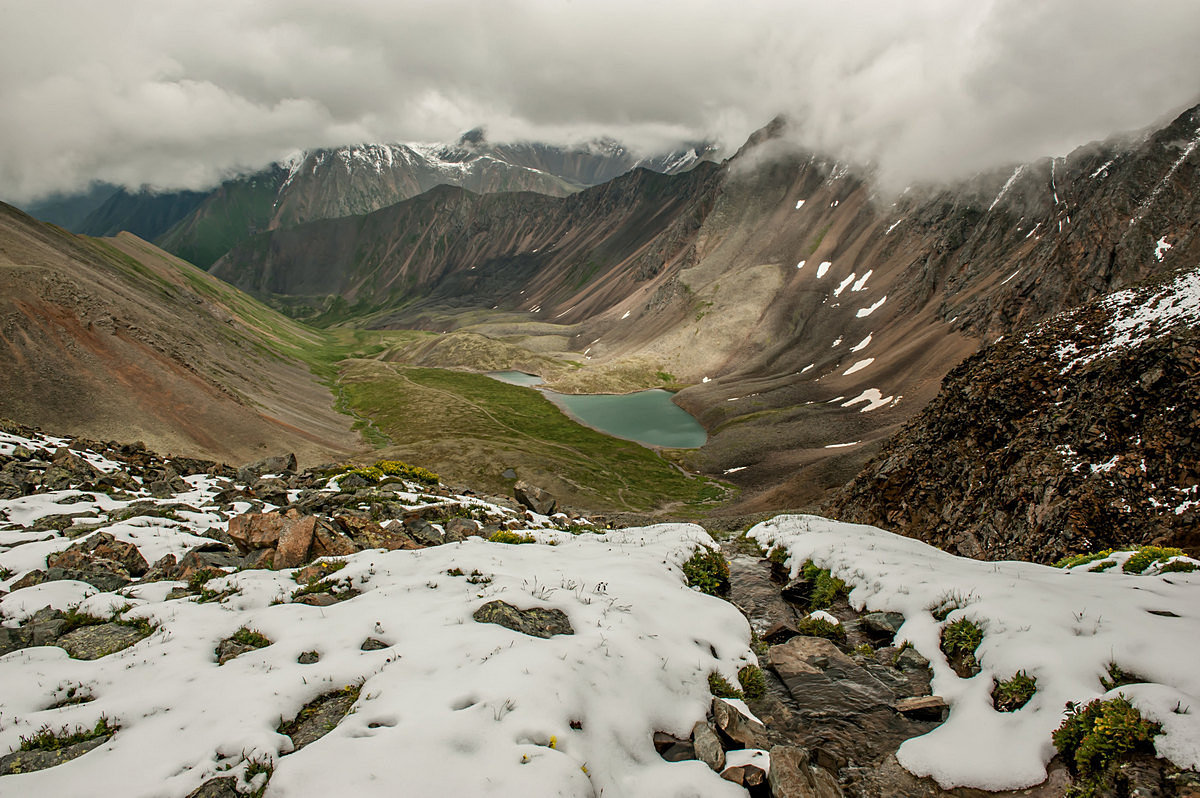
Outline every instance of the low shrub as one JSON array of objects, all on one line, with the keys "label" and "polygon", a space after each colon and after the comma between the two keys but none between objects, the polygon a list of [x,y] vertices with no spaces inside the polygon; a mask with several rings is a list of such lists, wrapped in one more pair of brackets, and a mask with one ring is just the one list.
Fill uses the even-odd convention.
[{"label": "low shrub", "polygon": [[535,543],[536,539],[532,536],[518,533],[510,530],[501,529],[493,533],[488,539],[492,542],[515,545],[524,544]]},{"label": "low shrub", "polygon": [[692,556],[681,566],[689,586],[698,589],[706,594],[719,596],[727,593],[729,589],[729,572],[728,565],[720,551],[702,546],[697,546]]},{"label": "low shrub", "polygon": [[1106,701],[1097,699],[1082,707],[1073,703],[1068,703],[1066,717],[1052,736],[1053,742],[1074,775],[1081,779],[1076,795],[1110,794],[1106,787],[1119,763],[1137,753],[1153,754],[1153,737],[1162,732],[1159,724],[1145,720],[1123,695]]},{"label": "low shrub", "polygon": [[1123,564],[1122,569],[1125,573],[1136,574],[1141,574],[1154,563],[1163,562],[1172,558],[1184,556],[1184,552],[1178,548],[1151,546],[1142,546],[1136,548],[1136,553]]}]

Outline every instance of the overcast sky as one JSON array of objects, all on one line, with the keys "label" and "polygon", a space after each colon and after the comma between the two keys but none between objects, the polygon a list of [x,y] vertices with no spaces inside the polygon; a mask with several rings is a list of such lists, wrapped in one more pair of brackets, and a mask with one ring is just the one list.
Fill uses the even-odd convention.
[{"label": "overcast sky", "polygon": [[0,197],[21,203],[53,191],[78,190],[95,178],[135,186],[203,188],[238,170],[258,168],[297,149],[372,141],[444,141],[480,124],[494,141],[524,138],[563,143],[607,134],[642,149],[657,149],[685,140],[716,138],[734,150],[750,132],[781,112],[794,121],[792,134],[801,144],[877,164],[891,182],[959,177],[988,166],[1058,153],[1113,132],[1147,126],[1200,100],[1200,0],[794,0],[790,2],[605,0],[443,0],[405,3],[358,0],[146,0],[0,0]]}]

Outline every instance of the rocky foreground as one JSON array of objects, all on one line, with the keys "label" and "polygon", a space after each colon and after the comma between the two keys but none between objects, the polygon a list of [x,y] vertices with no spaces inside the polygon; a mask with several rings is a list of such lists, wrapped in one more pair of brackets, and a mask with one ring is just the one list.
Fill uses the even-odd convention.
[{"label": "rocky foreground", "polygon": [[[1171,550],[1101,553],[1065,569],[965,561],[881,531],[807,517],[776,519],[725,545],[728,565],[705,530],[681,523],[619,530],[553,508],[551,498],[523,485],[519,503],[448,489],[426,470],[388,461],[366,468],[334,466],[297,473],[294,458],[273,458],[241,468],[156,455],[143,447],[57,438],[7,424],[0,433],[0,742],[0,795],[95,795],[97,784],[122,795],[480,794],[814,796],[979,795],[979,787],[1022,794],[1197,795],[1200,733],[1190,707],[1199,704],[1195,562]],[[1050,739],[1068,701],[1127,699],[1143,738],[1101,762],[1081,758],[1069,744],[1059,757]]]}]

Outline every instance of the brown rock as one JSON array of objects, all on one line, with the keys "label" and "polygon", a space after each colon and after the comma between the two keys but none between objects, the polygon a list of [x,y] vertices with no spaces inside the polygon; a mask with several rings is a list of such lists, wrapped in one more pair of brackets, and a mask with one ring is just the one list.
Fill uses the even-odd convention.
[{"label": "brown rock", "polygon": [[401,526],[396,524],[384,527],[368,519],[347,515],[335,517],[335,521],[360,548],[383,548],[389,550],[403,549],[408,550],[424,548],[405,532]]},{"label": "brown rock", "polygon": [[773,798],[842,798],[842,793],[834,776],[827,771],[812,764],[807,749],[780,745],[770,749],[770,768],[768,780]]},{"label": "brown rock", "polygon": [[714,698],[712,702],[712,713],[716,726],[725,737],[735,743],[732,747],[765,749],[768,744],[766,727],[759,722],[745,716],[731,705],[719,698]]},{"label": "brown rock", "polygon": [[536,513],[547,516],[554,512],[556,505],[556,499],[548,492],[523,480],[519,480],[514,485],[513,489],[515,499],[523,506]]},{"label": "brown rock", "polygon": [[897,701],[894,706],[896,710],[902,714],[919,719],[939,722],[944,719],[948,706],[941,696],[932,695],[930,696],[911,697]]},{"label": "brown rock", "polygon": [[294,568],[304,564],[308,559],[309,549],[312,543],[318,519],[314,516],[307,516],[296,520],[288,519],[292,523],[286,524],[280,532],[273,565],[275,569]]},{"label": "brown rock", "polygon": [[759,787],[767,782],[767,773],[760,768],[753,765],[742,765],[725,769],[721,774],[722,778],[744,787]]},{"label": "brown rock", "polygon": [[275,548],[253,550],[242,559],[242,567],[253,569],[268,569],[272,568],[275,557]]},{"label": "brown rock", "polygon": [[233,517],[229,522],[229,535],[244,553],[257,549],[275,548],[281,533],[288,520],[278,512],[256,513],[252,512]]},{"label": "brown rock", "polygon": [[696,755],[699,760],[704,762],[713,770],[719,773],[725,768],[725,753],[717,733],[707,721],[698,721],[693,728],[692,741]]},{"label": "brown rock", "polygon": [[323,521],[318,521],[314,530],[310,552],[310,558],[315,559],[320,557],[343,556],[358,552],[362,549],[348,536]]}]

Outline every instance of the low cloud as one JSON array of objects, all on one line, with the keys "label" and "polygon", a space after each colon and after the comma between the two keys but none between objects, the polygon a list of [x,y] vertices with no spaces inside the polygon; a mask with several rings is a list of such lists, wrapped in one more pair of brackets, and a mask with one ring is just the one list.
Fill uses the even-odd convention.
[{"label": "low cloud", "polygon": [[308,0],[217,0],[192,4],[117,1],[4,4],[0,13],[0,196],[21,203],[55,191],[77,190],[94,180],[169,188],[203,188],[237,171],[258,168],[297,149],[371,141],[448,140],[482,123],[493,140],[531,139],[570,143],[606,134],[646,151],[692,140],[716,138],[733,151],[752,130],[783,112],[797,144],[874,164],[889,183],[958,177],[1001,163],[1063,153],[1091,139],[1154,123],[1200,99],[1200,6],[1192,0],[1151,0],[1135,4],[1093,0],[959,2],[955,0],[799,0],[745,4],[713,0],[651,4],[626,0],[443,0],[437,3],[315,2]]}]

